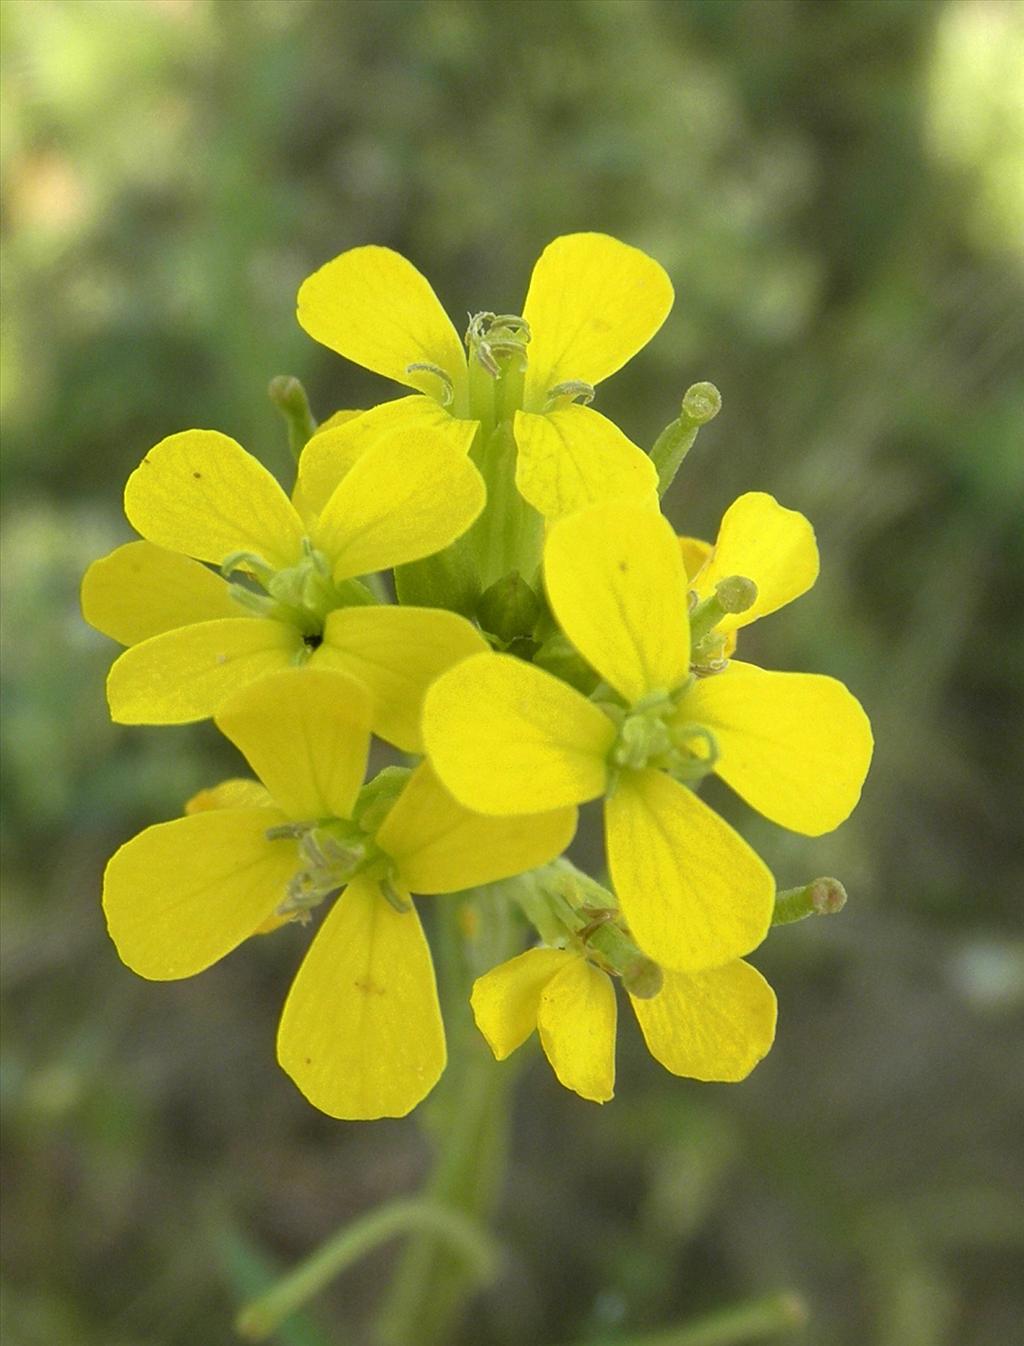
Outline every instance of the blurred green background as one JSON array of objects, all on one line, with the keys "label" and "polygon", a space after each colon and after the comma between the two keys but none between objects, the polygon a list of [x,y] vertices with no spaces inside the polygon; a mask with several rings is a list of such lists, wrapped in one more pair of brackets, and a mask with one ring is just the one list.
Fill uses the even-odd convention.
[{"label": "blurred green background", "polygon": [[[558,233],[599,228],[650,251],[673,276],[678,303],[654,343],[600,392],[598,406],[648,446],[694,380],[712,379],[725,397],[666,502],[682,530],[712,536],[723,508],[742,490],[767,489],[815,521],[824,570],[813,594],[749,635],[748,658],[843,677],[870,710],[879,746],[861,808],[840,831],[816,841],[787,836],[716,795],[787,885],[835,872],[852,893],[843,916],[777,931],[756,957],[781,998],[777,1047],[744,1086],[704,1086],[667,1077],[623,1024],[617,1100],[601,1110],[562,1091],[537,1058],[520,1080],[512,1166],[497,1224],[506,1252],[502,1279],[474,1304],[462,1346],[546,1346],[678,1322],[718,1305],[786,1287],[807,1298],[811,1325],[785,1339],[823,1346],[1010,1346],[1024,1315],[1021,1009],[1024,1005],[1021,846],[1024,563],[1024,8],[1010,0],[576,0],[363,0],[7,0],[3,3],[5,812],[4,1341],[10,1346],[155,1346],[230,1342],[233,1307],[347,1217],[419,1182],[426,1151],[416,1120],[341,1125],[312,1112],[273,1063],[273,1025],[305,937],[296,929],[254,944],[192,983],[147,985],[122,968],[106,938],[98,902],[101,867],[116,845],[234,766],[210,727],[129,730],[108,724],[101,685],[115,648],[80,622],[76,584],[89,561],[131,535],[119,508],[123,479],[153,442],[191,425],[224,429],[283,473],[288,451],[264,387],[276,372],[302,376],[320,413],[377,402],[393,390],[308,341],[292,317],[298,282],[331,255],[368,240],[397,247],[427,272],[456,323],[467,309],[518,310],[534,257]],[[276,1339],[299,1346],[358,1343],[392,1257],[382,1252]]]}]

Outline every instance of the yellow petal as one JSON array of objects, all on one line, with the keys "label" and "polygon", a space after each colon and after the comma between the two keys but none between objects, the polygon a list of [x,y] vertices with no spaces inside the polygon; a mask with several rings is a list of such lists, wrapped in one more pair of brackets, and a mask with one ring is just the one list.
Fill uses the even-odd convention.
[{"label": "yellow petal", "polygon": [[212,714],[230,693],[256,679],[290,665],[302,647],[302,639],[295,627],[269,619],[245,617],[204,622],[160,634],[127,649],[114,663],[107,678],[107,693],[112,719],[123,724],[176,724],[202,719]]},{"label": "yellow petal", "polygon": [[534,948],[496,967],[476,980],[471,997],[471,1003],[477,1026],[497,1060],[504,1060],[524,1042],[536,1028],[541,993],[554,976],[569,964],[578,962],[578,956],[565,950],[546,948]]},{"label": "yellow petal", "polygon": [[256,781],[244,778],[233,778],[224,781],[213,787],[199,791],[185,803],[184,814],[189,815],[216,809],[273,807],[273,802],[269,793],[263,785]]},{"label": "yellow petal", "polygon": [[732,1082],[744,1079],[769,1050],[774,1038],[776,1019],[776,996],[761,974],[748,963],[737,961],[706,972],[690,975],[671,971],[665,972],[663,989],[653,999],[631,999],[649,1051],[672,1074],[698,1080]]},{"label": "yellow petal", "polygon": [[544,557],[545,584],[554,611],[563,630],[585,659],[631,703],[654,690],[671,690],[689,676],[689,626],[686,615],[687,583],[675,533],[663,516],[633,505],[607,504],[578,513],[553,525],[546,543]]},{"label": "yellow petal", "polygon": [[231,598],[229,587],[221,577],[190,558],[144,541],[125,544],[91,565],[83,578],[81,597],[83,616],[92,626],[124,645],[131,645],[171,629],[218,618],[242,617],[244,609]]},{"label": "yellow petal", "polygon": [[331,558],[335,581],[389,568],[436,553],[463,534],[483,508],[487,496],[483,479],[474,464],[441,432],[424,430],[409,436],[395,432],[360,455],[325,505],[315,531],[316,544]]},{"label": "yellow petal", "polygon": [[295,667],[261,679],[227,700],[216,717],[217,727],[239,748],[278,806],[293,819],[348,818],[363,780],[369,747],[370,721],[369,697],[365,690],[342,673]]},{"label": "yellow petal", "polygon": [[356,1120],[404,1116],[432,1089],[445,1067],[446,1049],[431,957],[416,911],[398,912],[387,903],[374,882],[360,877],[341,894],[321,926],[291,988],[281,1017],[277,1046],[279,1062],[313,1106],[334,1117]]},{"label": "yellow petal", "polygon": [[377,844],[397,862],[402,882],[413,892],[428,894],[449,893],[507,878],[551,861],[566,849],[576,829],[576,809],[565,808],[545,813],[503,817],[484,816],[460,805],[443,786],[425,761],[415,771],[376,835]]},{"label": "yellow petal", "polygon": [[605,759],[616,734],[610,720],[579,693],[546,672],[511,656],[483,653],[462,662],[441,676],[428,692],[424,703],[423,734],[426,750],[441,781],[463,805],[484,813],[502,815],[533,813],[578,803],[602,794],[606,779]]},{"label": "yellow petal", "polygon": [[361,409],[340,409],[318,424],[311,439],[322,433],[347,423],[354,418],[366,413]]},{"label": "yellow petal", "polygon": [[231,552],[254,551],[276,569],[294,565],[301,553],[302,524],[296,511],[273,476],[234,440],[216,431],[192,430],[170,436],[152,448],[128,479],[125,491],[125,513],[140,535],[156,544],[219,565]]},{"label": "yellow petal", "polygon": [[307,485],[303,481],[303,464],[313,440],[332,431],[365,414],[362,410],[339,410],[318,425],[314,433],[303,447],[299,459],[297,477],[291,493],[291,502],[304,522],[316,516],[340,479],[349,464],[342,459],[339,468],[329,486],[319,498],[310,496]]},{"label": "yellow petal", "polygon": [[761,492],[750,492],[738,498],[724,514],[709,562],[697,579],[696,587],[700,598],[709,597],[718,581],[734,575],[746,576],[757,584],[758,594],[753,606],[742,614],[728,614],[718,623],[717,631],[728,633],[782,607],[811,588],[819,575],[819,558],[813,528],[803,515],[780,505],[771,495]]},{"label": "yellow petal", "polygon": [[533,271],[523,314],[530,326],[529,362],[526,377],[526,405],[542,404],[550,388],[567,380],[580,380],[595,385],[619,369],[652,339],[670,311],[674,297],[671,282],[662,267],[643,252],[601,233],[580,233],[558,237],[544,250]]},{"label": "yellow petal", "polygon": [[685,571],[688,581],[693,581],[704,567],[713,550],[713,544],[693,537],[681,536],[678,540]]},{"label": "yellow petal", "polygon": [[123,962],[138,974],[154,981],[193,976],[229,953],[267,919],[285,896],[287,884],[298,866],[294,841],[268,841],[266,831],[285,820],[279,809],[242,808],[208,811],[150,827],[120,848],[108,864],[104,879],[103,904],[109,931]]},{"label": "yellow petal", "polygon": [[833,829],[846,819],[857,804],[872,755],[873,739],[870,724],[860,704],[840,681],[821,675],[767,671],[733,660],[722,674],[697,681],[685,697],[678,712],[685,719],[703,724],[714,732],[720,749],[715,771],[755,809],[783,827],[815,837]]},{"label": "yellow petal", "polygon": [[425,692],[441,673],[467,656],[487,650],[486,643],[468,620],[443,610],[390,605],[343,608],[328,614],[322,644],[312,657],[311,666],[338,669],[360,682],[372,695],[372,728],[378,735],[406,752],[422,752],[420,725]]},{"label": "yellow petal", "polygon": [[358,458],[369,448],[386,437],[398,434],[413,441],[411,446],[398,441],[393,446],[399,456],[415,453],[415,442],[423,432],[432,439],[443,438],[462,454],[467,454],[476,432],[478,422],[456,419],[429,397],[411,396],[384,403],[331,428],[321,427],[304,448],[299,463],[299,478],[305,518],[312,519],[322,511],[336,488]]},{"label": "yellow petal", "polygon": [[614,1093],[617,1010],[614,988],[609,978],[582,958],[575,958],[542,989],[537,1016],[538,1028],[543,1049],[560,1083],[586,1099],[600,1103],[610,1100]]},{"label": "yellow petal", "polygon": [[613,423],[589,407],[574,405],[544,414],[517,411],[513,428],[517,445],[516,484],[521,495],[547,519],[558,518],[597,503],[614,499],[656,503],[657,474],[651,459],[622,433]]},{"label": "yellow petal", "polygon": [[371,245],[351,249],[325,264],[301,285],[298,296],[298,322],[311,337],[355,363],[402,384],[438,396],[441,382],[423,371],[409,373],[409,364],[428,363],[442,368],[453,381],[456,396],[465,392],[466,366],[462,343],[428,281],[409,261],[389,248]]},{"label": "yellow petal", "polygon": [[757,947],[768,932],[774,903],[775,885],[771,873],[745,841],[690,790],[659,771],[625,772],[605,807],[609,867],[624,916],[639,946],[663,967],[694,972],[721,965]]}]

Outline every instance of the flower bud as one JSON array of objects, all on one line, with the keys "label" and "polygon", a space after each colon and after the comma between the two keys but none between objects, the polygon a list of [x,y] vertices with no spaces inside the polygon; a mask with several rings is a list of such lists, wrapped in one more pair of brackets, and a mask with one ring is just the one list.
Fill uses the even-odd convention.
[{"label": "flower bud", "polygon": [[541,612],[541,604],[536,594],[517,571],[512,571],[486,589],[479,602],[476,615],[482,629],[507,645],[517,638],[531,635]]},{"label": "flower bud", "polygon": [[299,379],[293,376],[279,375],[272,379],[268,387],[268,395],[277,407],[286,422],[290,448],[297,462],[302,449],[317,429],[305,389]]}]

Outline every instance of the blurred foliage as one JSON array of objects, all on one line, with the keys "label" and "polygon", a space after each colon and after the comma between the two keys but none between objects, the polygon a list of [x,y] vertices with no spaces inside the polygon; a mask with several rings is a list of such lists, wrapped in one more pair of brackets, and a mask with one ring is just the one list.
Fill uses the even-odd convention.
[{"label": "blurred foliage", "polygon": [[[416,1183],[426,1156],[416,1121],[343,1126],[312,1113],[272,1063],[274,1019],[305,936],[295,929],[256,943],[192,984],[143,985],[117,963],[97,908],[101,864],[121,840],[233,766],[210,727],[123,730],[107,723],[101,685],[113,648],[77,617],[76,582],[88,561],[129,535],[118,508],[122,479],[154,441],[193,424],[224,429],[283,472],[288,453],[264,387],[280,371],[305,378],[320,412],[378,401],[388,390],[305,339],[291,313],[302,276],[344,248],[369,240],[397,246],[426,270],[450,312],[517,309],[535,255],[558,232],[602,228],[654,253],[677,283],[677,308],[654,344],[601,392],[599,406],[648,445],[695,378],[715,380],[726,409],[704,433],[669,501],[682,528],[707,535],[734,494],[765,488],[815,520],[825,563],[816,591],[749,637],[748,658],[843,676],[871,711],[879,746],[861,810],[838,833],[810,843],[756,823],[717,794],[787,884],[834,871],[853,895],[843,917],[779,931],[757,957],[781,996],[780,1042],[745,1086],[675,1082],[624,1040],[617,1102],[600,1111],[561,1091],[543,1067],[525,1072],[499,1234],[508,1251],[502,1280],[475,1304],[463,1341],[478,1346],[532,1346],[666,1324],[744,1296],[792,1286],[812,1307],[805,1341],[834,1346],[1007,1346],[1021,1324],[1021,1037],[1024,955],[1019,928],[1024,574],[1024,256],[1024,10],[1010,0],[683,0],[346,0],[7,0],[3,6],[5,815],[5,1342],[18,1346],[154,1346],[229,1341],[232,1307],[348,1216]],[[383,1252],[277,1340],[298,1346],[357,1341],[392,1260]]]}]

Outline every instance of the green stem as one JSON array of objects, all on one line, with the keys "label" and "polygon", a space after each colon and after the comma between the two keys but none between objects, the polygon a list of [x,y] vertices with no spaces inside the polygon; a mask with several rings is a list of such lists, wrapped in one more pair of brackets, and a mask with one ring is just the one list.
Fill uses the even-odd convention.
[{"label": "green stem", "polygon": [[742,1346],[807,1324],[807,1311],[804,1302],[793,1292],[781,1292],[716,1312],[679,1327],[649,1334],[617,1338],[594,1346]]},{"label": "green stem", "polygon": [[248,1341],[266,1341],[289,1316],[322,1291],[337,1275],[381,1244],[400,1234],[412,1231],[427,1231],[457,1253],[474,1279],[487,1279],[492,1273],[496,1257],[494,1245],[487,1235],[461,1213],[420,1197],[393,1202],[376,1209],[342,1229],[273,1286],[271,1290],[242,1309],[236,1320],[236,1331]]}]

